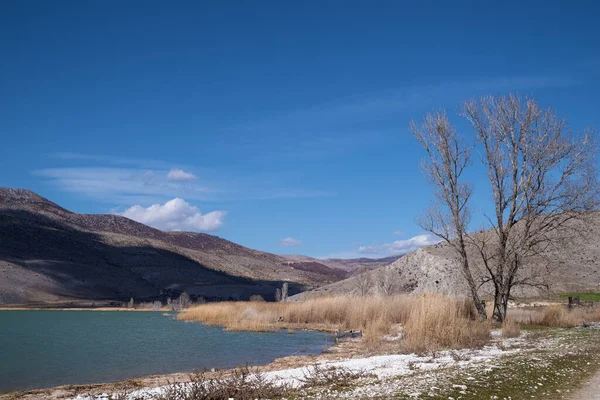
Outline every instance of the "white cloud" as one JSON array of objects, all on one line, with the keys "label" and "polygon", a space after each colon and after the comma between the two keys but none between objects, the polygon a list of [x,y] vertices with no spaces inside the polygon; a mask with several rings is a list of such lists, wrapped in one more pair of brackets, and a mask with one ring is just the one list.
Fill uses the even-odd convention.
[{"label": "white cloud", "polygon": [[394,234],[394,235],[398,236],[402,236],[406,233],[404,231],[398,230],[393,232]]},{"label": "white cloud", "polygon": [[357,251],[362,254],[367,254],[381,256],[381,257],[388,256],[405,254],[415,250],[420,247],[439,243],[439,239],[432,235],[426,234],[422,234],[410,238],[406,240],[399,240],[389,243],[366,246],[360,246]]},{"label": "white cloud", "polygon": [[[211,201],[221,192],[216,183],[206,181],[201,184],[196,182],[188,183],[170,181],[166,179],[167,171],[161,171],[129,168],[99,167],[67,167],[65,168],[50,168],[35,171],[35,174],[47,178],[49,182],[63,190],[75,193],[114,204],[137,204],[162,202],[175,197],[179,197],[196,200]],[[138,201],[131,201],[136,197],[140,197]]]},{"label": "white cloud", "polygon": [[201,214],[197,207],[190,204],[180,198],[174,198],[163,205],[159,204],[155,204],[145,208],[139,205],[135,205],[122,212],[121,215],[141,223],[166,231],[192,231],[197,232],[214,231],[222,226],[226,211],[213,211],[206,214]]},{"label": "white cloud", "polygon": [[167,177],[168,181],[190,181],[198,178],[193,174],[180,169],[172,169],[168,172]]},{"label": "white cloud", "polygon": [[[195,179],[186,181],[181,179],[191,174],[183,170],[106,167],[73,167],[49,168],[32,171],[34,174],[43,178],[49,183],[60,189],[112,204],[120,205],[161,203],[176,197],[197,201],[209,201],[213,202],[251,199],[256,200],[282,198],[314,198],[334,195],[333,193],[308,188],[280,187],[278,182],[282,180],[281,176],[268,174],[264,175],[208,169],[202,169],[202,180]],[[174,171],[180,171],[173,174],[180,179],[169,179],[168,174]]]},{"label": "white cloud", "polygon": [[301,245],[302,242],[299,240],[289,237],[285,238],[280,240],[280,245],[288,247],[297,246]]}]

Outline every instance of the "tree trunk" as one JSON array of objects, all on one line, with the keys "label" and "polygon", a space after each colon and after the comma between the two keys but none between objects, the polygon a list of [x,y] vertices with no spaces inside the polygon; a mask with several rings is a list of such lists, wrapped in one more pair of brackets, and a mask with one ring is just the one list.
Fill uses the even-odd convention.
[{"label": "tree trunk", "polygon": [[474,305],[476,309],[480,320],[487,320],[487,314],[485,306],[482,302],[478,294],[477,287],[474,280],[469,267],[468,260],[466,257],[466,254],[463,255],[463,272],[468,283]]},{"label": "tree trunk", "polygon": [[510,290],[511,288],[504,284],[499,284],[495,292],[494,303],[494,310],[493,317],[496,321],[500,322],[504,322],[506,318],[509,298],[510,296]]}]

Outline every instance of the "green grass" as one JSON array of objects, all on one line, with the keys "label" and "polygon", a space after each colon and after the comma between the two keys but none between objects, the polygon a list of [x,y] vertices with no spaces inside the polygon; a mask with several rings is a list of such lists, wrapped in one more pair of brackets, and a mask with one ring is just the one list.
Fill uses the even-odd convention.
[{"label": "green grass", "polygon": [[570,293],[566,294],[562,294],[558,296],[562,298],[567,298],[571,296],[577,296],[583,301],[600,301],[600,293]]}]

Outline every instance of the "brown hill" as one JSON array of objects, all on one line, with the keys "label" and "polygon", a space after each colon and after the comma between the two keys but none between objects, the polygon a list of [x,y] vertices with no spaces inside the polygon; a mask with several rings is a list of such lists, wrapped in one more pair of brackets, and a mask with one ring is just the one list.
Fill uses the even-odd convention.
[{"label": "brown hill", "polygon": [[187,232],[164,232],[116,215],[90,215],[73,213],[28,190],[0,188],[0,304],[41,303],[126,300],[132,297],[138,300],[163,299],[178,296],[184,289],[194,297],[204,297],[208,299],[245,299],[254,294],[260,294],[269,299],[283,282],[289,282],[291,294],[342,278],[338,270],[322,265],[314,265],[310,263],[291,264],[283,257],[250,249],[212,235]]},{"label": "brown hill", "polygon": [[361,272],[378,268],[389,265],[403,256],[401,255],[375,259],[367,258],[341,259],[337,258],[330,258],[318,259],[302,255],[283,255],[291,265],[302,264],[300,263],[318,264],[341,271],[339,275],[346,278]]}]

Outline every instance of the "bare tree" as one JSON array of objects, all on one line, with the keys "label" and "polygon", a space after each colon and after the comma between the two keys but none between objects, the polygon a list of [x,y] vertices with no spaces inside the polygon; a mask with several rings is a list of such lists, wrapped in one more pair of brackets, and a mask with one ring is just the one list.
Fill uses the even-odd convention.
[{"label": "bare tree", "polygon": [[[486,217],[491,228],[491,235],[478,235],[473,241],[486,272],[484,281],[492,282],[494,289],[494,317],[501,322],[505,319],[512,288],[517,285],[544,286],[543,281],[533,274],[520,274],[521,268],[526,261],[543,253],[565,234],[564,229],[569,221],[582,218],[598,206],[599,190],[596,168],[598,149],[595,132],[589,129],[582,134],[574,134],[569,131],[565,119],[560,119],[551,109],[543,110],[534,99],[522,99],[515,95],[500,97],[485,97],[477,101],[469,101],[464,104],[462,114],[471,124],[475,130],[477,139],[483,149],[482,162],[486,168],[493,195],[494,215]],[[564,230],[560,235],[555,234],[558,229]]]},{"label": "bare tree", "polygon": [[480,299],[467,252],[467,230],[471,215],[468,205],[472,192],[472,187],[463,181],[463,174],[466,168],[470,164],[471,152],[471,147],[464,142],[450,123],[444,111],[427,114],[422,125],[418,126],[413,120],[410,125],[410,130],[427,152],[428,158],[421,166],[423,172],[426,177],[435,188],[434,192],[436,201],[432,207],[417,221],[421,227],[448,243],[455,251],[460,261],[462,273],[468,285],[473,302],[481,319],[487,318],[485,308]]},{"label": "bare tree", "polygon": [[287,301],[288,295],[288,283],[286,282],[284,282],[282,286],[281,293],[281,301],[283,302]]},{"label": "bare tree", "polygon": [[178,303],[179,308],[182,309],[187,308],[191,302],[191,300],[190,296],[186,291],[182,292],[177,301]]},{"label": "bare tree", "polygon": [[356,275],[354,280],[355,288],[361,296],[365,296],[371,290],[372,286],[372,281],[370,273],[368,268],[364,267],[359,269],[359,273]]},{"label": "bare tree", "polygon": [[396,287],[397,280],[396,275],[394,270],[386,270],[385,268],[381,268],[378,272],[376,278],[376,287],[378,293],[385,296],[389,296],[393,294],[397,288]]},{"label": "bare tree", "polygon": [[276,302],[280,302],[282,299],[282,295],[281,290],[280,288],[276,288],[275,296],[275,300]]},{"label": "bare tree", "polygon": [[[465,102],[461,115],[474,127],[474,141],[482,150],[481,160],[487,172],[493,196],[493,215],[485,215],[489,230],[469,236],[468,229],[471,214],[468,206],[472,191],[471,186],[464,182],[463,174],[469,163],[473,146],[461,140],[443,112],[427,115],[421,128],[411,123],[411,130],[427,152],[429,159],[423,166],[424,173],[434,185],[437,202],[419,222],[422,227],[449,243],[459,255],[464,275],[481,318],[487,317],[479,299],[478,288],[489,282],[494,288],[494,319],[504,321],[512,289],[517,285],[546,286],[537,270],[531,269],[524,271],[522,266],[535,257],[539,257],[563,238],[571,220],[584,218],[599,205],[600,187],[596,172],[598,144],[595,132],[589,129],[582,134],[572,134],[567,127],[566,120],[558,118],[551,110],[544,110],[532,99],[523,100],[515,95],[501,97],[485,97],[478,101]],[[475,272],[480,269],[480,283],[476,284]]]}]

